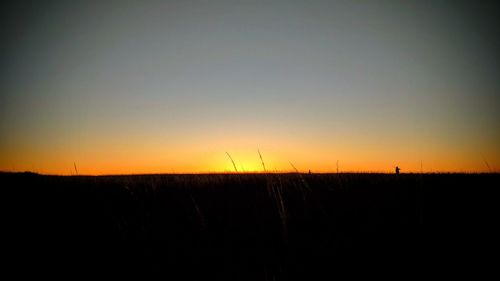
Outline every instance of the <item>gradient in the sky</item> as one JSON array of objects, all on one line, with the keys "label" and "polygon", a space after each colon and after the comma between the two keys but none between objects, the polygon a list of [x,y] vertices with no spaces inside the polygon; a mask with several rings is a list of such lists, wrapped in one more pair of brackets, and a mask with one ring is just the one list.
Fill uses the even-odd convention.
[{"label": "gradient in the sky", "polygon": [[0,58],[0,170],[65,174],[74,173],[74,162],[83,174],[232,171],[233,167],[225,152],[229,152],[242,172],[260,170],[259,148],[269,170],[291,171],[290,161],[300,170],[320,172],[336,171],[338,160],[340,171],[391,171],[396,164],[407,171],[441,171],[479,171],[498,170],[500,163],[500,64],[499,8],[484,2],[432,1],[35,1],[2,6],[2,40]]}]

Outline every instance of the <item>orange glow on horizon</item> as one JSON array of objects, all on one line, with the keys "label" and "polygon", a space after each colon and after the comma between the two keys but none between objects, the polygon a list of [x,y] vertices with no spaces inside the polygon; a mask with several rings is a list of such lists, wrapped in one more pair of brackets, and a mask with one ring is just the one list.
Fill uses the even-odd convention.
[{"label": "orange glow on horizon", "polygon": [[[226,154],[226,150],[216,149],[217,145],[211,150],[193,149],[179,149],[174,153],[168,150],[160,151],[141,149],[135,151],[105,150],[85,153],[81,153],[76,157],[71,157],[63,151],[58,152],[45,152],[41,151],[35,154],[36,158],[27,153],[17,154],[10,152],[5,154],[0,163],[0,171],[31,171],[43,174],[75,175],[74,162],[80,175],[133,174],[180,173],[206,173],[235,172],[232,162]],[[292,149],[288,146],[270,146],[266,149],[260,149],[268,172],[294,172],[293,164],[300,172],[329,173],[341,172],[373,172],[392,173],[396,165],[402,168],[402,173],[437,172],[498,172],[497,166],[498,160],[490,158],[486,163],[482,158],[477,158],[473,161],[465,161],[468,157],[438,154],[427,155],[420,160],[415,153],[412,159],[404,158],[396,152],[390,153],[375,152],[367,153],[355,149],[335,151],[334,149],[320,153],[319,148],[302,148]],[[264,172],[257,149],[240,148],[227,151],[233,159],[238,172]]]},{"label": "orange glow on horizon", "polygon": [[[311,171],[318,173],[336,172],[338,167],[339,172],[381,172],[392,173],[395,166],[400,166],[403,172],[482,172],[499,171],[500,150],[493,144],[483,144],[482,154],[473,149],[469,151],[459,146],[455,147],[445,142],[439,142],[425,139],[399,138],[400,144],[388,137],[382,138],[375,134],[362,139],[346,134],[333,137],[327,135],[310,137],[305,133],[295,135],[288,131],[252,130],[250,126],[239,131],[232,129],[229,136],[223,128],[214,131],[195,132],[191,135],[178,136],[178,140],[156,138],[157,132],[129,137],[125,135],[108,135],[100,133],[87,139],[70,139],[60,143],[45,142],[31,143],[22,141],[0,145],[0,171],[31,171],[43,174],[57,174],[68,175],[75,174],[74,162],[80,174],[96,175],[111,174],[185,173],[234,172],[234,168],[226,152],[234,159],[238,172],[262,172],[263,168],[257,149],[261,152],[267,171],[294,172],[291,163],[301,172]],[[205,136],[201,140],[198,135]]]}]

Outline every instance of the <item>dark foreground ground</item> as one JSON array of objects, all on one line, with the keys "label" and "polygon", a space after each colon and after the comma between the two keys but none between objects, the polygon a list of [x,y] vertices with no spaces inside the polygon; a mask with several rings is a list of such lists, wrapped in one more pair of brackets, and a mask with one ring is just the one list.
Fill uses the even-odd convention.
[{"label": "dark foreground ground", "polygon": [[328,280],[341,272],[351,274],[373,270],[384,273],[404,272],[405,276],[413,276],[436,270],[445,271],[485,273],[496,264],[496,248],[498,219],[500,174],[404,174],[400,175],[374,174],[268,174],[103,176],[99,177],[81,176],[64,177],[6,173],[0,175],[2,211],[3,266],[16,272],[17,276],[29,273],[43,275],[62,274],[67,277],[104,272],[111,276],[132,275],[144,278],[159,276],[172,280]]}]

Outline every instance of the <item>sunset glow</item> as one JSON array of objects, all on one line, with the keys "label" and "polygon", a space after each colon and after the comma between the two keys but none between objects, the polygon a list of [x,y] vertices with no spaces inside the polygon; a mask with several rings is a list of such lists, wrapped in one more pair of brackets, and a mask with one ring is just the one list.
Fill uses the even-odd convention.
[{"label": "sunset glow", "polygon": [[3,20],[5,45],[0,56],[2,64],[0,104],[0,171],[31,171],[47,174],[115,174],[235,172],[226,152],[232,156],[239,172],[262,172],[261,153],[268,171],[294,171],[290,163],[303,172],[392,172],[396,164],[405,172],[491,172],[500,170],[500,81],[499,36],[486,7],[471,7],[457,3],[425,5],[419,1],[305,1],[301,2],[277,1],[136,1],[99,2],[85,1],[77,4],[55,1],[51,5],[15,6]]}]

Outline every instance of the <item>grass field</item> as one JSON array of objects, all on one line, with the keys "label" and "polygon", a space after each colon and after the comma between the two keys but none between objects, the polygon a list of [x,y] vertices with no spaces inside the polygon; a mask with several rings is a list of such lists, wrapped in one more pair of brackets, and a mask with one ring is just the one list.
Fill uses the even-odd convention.
[{"label": "grass field", "polygon": [[[217,174],[195,175],[71,176],[47,176],[25,173],[2,173],[0,177],[4,223],[3,233],[17,242],[10,253],[12,263],[27,268],[36,267],[45,272],[59,271],[63,267],[73,272],[103,270],[128,274],[176,276],[173,280],[316,280],[313,275],[334,276],[344,264],[359,264],[363,261],[399,261],[420,268],[440,267],[443,260],[467,261],[479,259],[493,249],[490,243],[497,239],[499,174]],[[392,270],[394,264],[386,264],[386,270]]]}]

